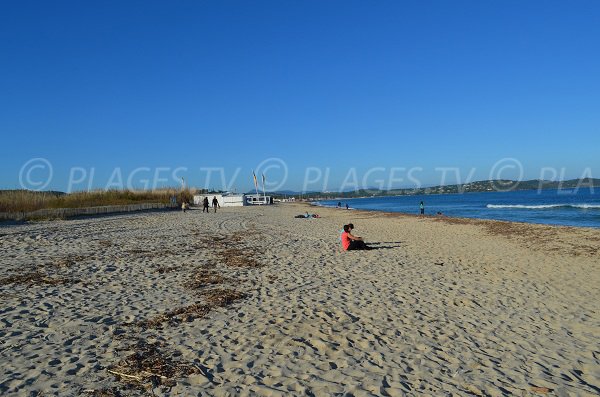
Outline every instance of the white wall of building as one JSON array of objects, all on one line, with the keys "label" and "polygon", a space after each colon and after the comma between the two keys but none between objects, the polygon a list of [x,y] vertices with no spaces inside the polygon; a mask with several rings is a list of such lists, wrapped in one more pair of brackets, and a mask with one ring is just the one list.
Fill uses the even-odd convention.
[{"label": "white wall of building", "polygon": [[203,195],[194,195],[193,199],[194,205],[201,206],[205,197],[207,197],[209,201],[209,206],[212,207],[212,201],[214,197],[216,197],[220,207],[242,206],[246,205],[244,195],[228,194],[224,195],[220,194],[205,194]]},{"label": "white wall of building", "polygon": [[220,205],[223,206],[242,206],[246,205],[245,200],[245,195],[227,195],[222,197],[223,201],[219,201]]}]

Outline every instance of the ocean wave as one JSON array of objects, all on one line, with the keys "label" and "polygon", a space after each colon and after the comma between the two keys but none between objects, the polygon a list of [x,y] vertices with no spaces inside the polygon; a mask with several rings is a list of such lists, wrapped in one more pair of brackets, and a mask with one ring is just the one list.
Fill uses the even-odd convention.
[{"label": "ocean wave", "polygon": [[486,208],[495,209],[542,209],[565,208],[590,209],[600,209],[600,204],[556,204],[534,205],[523,205],[519,204],[511,205],[505,205],[487,204]]}]

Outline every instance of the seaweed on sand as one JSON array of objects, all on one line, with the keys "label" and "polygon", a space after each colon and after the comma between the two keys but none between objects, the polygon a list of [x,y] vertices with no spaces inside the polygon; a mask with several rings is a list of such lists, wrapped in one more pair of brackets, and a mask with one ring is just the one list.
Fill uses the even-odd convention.
[{"label": "seaweed on sand", "polygon": [[245,297],[244,293],[231,289],[219,289],[221,288],[208,291],[202,295],[206,299],[204,303],[198,302],[171,310],[162,313],[150,319],[140,321],[134,324],[143,328],[160,328],[164,324],[176,325],[182,322],[190,322],[194,320],[205,316],[214,308],[227,306]]},{"label": "seaweed on sand", "polygon": [[117,377],[120,381],[131,384],[132,383],[138,385],[147,390],[161,386],[168,387],[173,387],[176,383],[176,379],[199,372],[197,367],[176,359],[176,353],[171,352],[164,350],[164,345],[158,342],[150,343],[140,339],[135,345],[129,348],[135,351],[123,359],[115,365],[109,367],[108,372]]},{"label": "seaweed on sand", "polygon": [[0,286],[11,284],[23,284],[28,286],[41,285],[55,285],[64,284],[72,281],[72,280],[65,278],[50,277],[47,275],[38,271],[34,271],[26,273],[13,275],[2,278],[0,278]]}]

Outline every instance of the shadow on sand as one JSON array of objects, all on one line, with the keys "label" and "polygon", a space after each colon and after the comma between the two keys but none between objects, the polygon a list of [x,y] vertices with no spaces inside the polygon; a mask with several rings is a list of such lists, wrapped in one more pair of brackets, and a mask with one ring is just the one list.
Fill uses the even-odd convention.
[{"label": "shadow on sand", "polygon": [[[397,242],[377,242],[367,243],[367,244],[372,250],[381,249],[390,249],[399,248],[403,247],[400,244],[402,243],[399,241]],[[389,245],[381,245],[383,244],[391,244]]]}]

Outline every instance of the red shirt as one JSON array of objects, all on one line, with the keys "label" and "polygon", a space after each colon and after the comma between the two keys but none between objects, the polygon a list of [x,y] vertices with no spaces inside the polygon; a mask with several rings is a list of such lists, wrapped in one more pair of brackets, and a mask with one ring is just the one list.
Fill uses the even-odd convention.
[{"label": "red shirt", "polygon": [[341,236],[342,246],[344,250],[347,250],[349,248],[351,239],[348,236],[348,232],[346,232],[344,231]]}]

